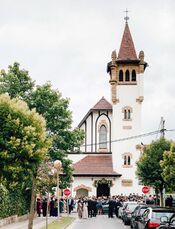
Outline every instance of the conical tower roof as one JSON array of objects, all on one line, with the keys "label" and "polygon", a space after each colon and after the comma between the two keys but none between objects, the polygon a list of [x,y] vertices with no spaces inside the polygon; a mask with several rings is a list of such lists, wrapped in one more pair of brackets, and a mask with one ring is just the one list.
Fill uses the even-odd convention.
[{"label": "conical tower roof", "polygon": [[126,22],[124,31],[121,44],[120,47],[117,60],[138,60],[135,49],[133,40],[132,39],[132,38],[129,27],[127,22]]}]

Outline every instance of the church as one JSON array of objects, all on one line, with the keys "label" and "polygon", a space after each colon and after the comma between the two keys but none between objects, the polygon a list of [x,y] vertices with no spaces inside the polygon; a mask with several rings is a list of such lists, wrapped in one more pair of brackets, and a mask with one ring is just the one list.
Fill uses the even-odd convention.
[{"label": "church", "polygon": [[143,84],[144,72],[148,64],[144,60],[144,52],[142,51],[137,55],[129,27],[128,22],[128,17],[126,17],[125,26],[120,46],[119,52],[113,51],[111,56],[111,60],[107,65],[107,72],[109,75],[109,86],[111,93],[111,102],[107,101],[104,96],[88,111],[79,124],[78,127],[84,130],[85,134],[84,144],[81,147],[81,154],[72,153],[68,156],[73,162],[73,169],[74,167],[73,177],[74,177],[71,188],[72,192],[72,196],[108,196],[135,193],[141,194],[142,186],[136,176],[136,163],[140,156],[141,152],[138,138],[131,138],[140,134],[141,134],[141,116],[142,104],[144,100],[143,91]]}]

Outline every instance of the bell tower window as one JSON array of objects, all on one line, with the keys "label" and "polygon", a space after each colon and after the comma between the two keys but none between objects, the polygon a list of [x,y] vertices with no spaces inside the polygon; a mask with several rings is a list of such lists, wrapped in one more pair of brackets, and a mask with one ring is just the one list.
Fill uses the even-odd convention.
[{"label": "bell tower window", "polygon": [[107,129],[105,125],[101,125],[100,129],[99,130],[99,148],[102,149],[106,149],[107,147]]},{"label": "bell tower window", "polygon": [[129,70],[126,70],[125,75],[125,81],[129,82],[130,80],[130,75]]},{"label": "bell tower window", "polygon": [[119,72],[119,81],[122,82],[123,82],[123,71],[121,69]]},{"label": "bell tower window", "polygon": [[132,70],[132,81],[134,81],[135,83],[136,79],[136,71],[134,70]]}]

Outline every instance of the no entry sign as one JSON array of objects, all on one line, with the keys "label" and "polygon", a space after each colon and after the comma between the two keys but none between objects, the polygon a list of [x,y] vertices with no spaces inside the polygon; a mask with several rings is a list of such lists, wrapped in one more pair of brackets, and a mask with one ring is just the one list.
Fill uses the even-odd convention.
[{"label": "no entry sign", "polygon": [[64,191],[64,195],[67,196],[68,196],[72,193],[71,192],[69,189],[65,189]]},{"label": "no entry sign", "polygon": [[142,189],[142,192],[145,194],[149,193],[150,189],[148,186],[144,186]]}]

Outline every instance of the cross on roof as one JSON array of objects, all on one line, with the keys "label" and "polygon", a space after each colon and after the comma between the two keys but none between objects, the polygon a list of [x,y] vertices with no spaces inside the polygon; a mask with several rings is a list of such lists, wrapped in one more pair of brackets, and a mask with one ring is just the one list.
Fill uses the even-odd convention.
[{"label": "cross on roof", "polygon": [[126,13],[126,17],[123,18],[126,20],[126,24],[127,23],[129,19],[128,14],[129,11],[126,9],[124,12]]}]

